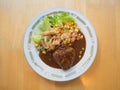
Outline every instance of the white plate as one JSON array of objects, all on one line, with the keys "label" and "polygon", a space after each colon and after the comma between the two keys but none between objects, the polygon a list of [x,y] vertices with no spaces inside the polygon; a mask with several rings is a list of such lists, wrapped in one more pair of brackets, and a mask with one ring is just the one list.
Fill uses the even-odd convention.
[{"label": "white plate", "polygon": [[[95,31],[93,27],[86,17],[84,16],[80,13],[70,9],[64,8],[54,8],[45,11],[36,16],[31,22],[28,26],[25,33],[24,38],[24,50],[25,56],[29,64],[35,72],[39,74],[41,76],[47,79],[55,81],[68,81],[76,78],[80,76],[88,70],[92,64],[95,58],[97,51],[97,39]],[[85,36],[86,40],[86,50],[84,55],[80,62],[78,63],[74,66],[68,70],[67,71],[63,71],[63,70],[50,67],[43,62],[39,57],[38,54],[38,52],[34,46],[33,43],[30,38],[33,32],[36,28],[38,24],[44,16],[49,14],[56,13],[56,12],[60,13],[61,12],[67,12],[71,14],[76,20],[78,25],[80,26],[81,30]]]}]

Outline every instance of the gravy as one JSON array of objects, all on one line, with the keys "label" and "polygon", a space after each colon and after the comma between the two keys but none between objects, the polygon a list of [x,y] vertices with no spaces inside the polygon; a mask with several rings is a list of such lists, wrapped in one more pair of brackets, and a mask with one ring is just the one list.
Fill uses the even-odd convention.
[{"label": "gravy", "polygon": [[[80,61],[84,54],[86,47],[86,41],[84,35],[82,33],[81,31],[80,34],[82,34],[83,36],[83,38],[79,40],[77,40],[73,43],[72,44],[71,48],[72,47],[75,49],[76,53],[76,59],[73,64],[73,67],[75,65]],[[49,51],[51,52],[46,52],[48,53],[44,54],[40,52],[39,55],[39,56],[43,62],[49,66],[53,67],[54,68],[59,68],[60,69],[59,65],[56,64],[53,57],[53,52],[55,51]]]}]

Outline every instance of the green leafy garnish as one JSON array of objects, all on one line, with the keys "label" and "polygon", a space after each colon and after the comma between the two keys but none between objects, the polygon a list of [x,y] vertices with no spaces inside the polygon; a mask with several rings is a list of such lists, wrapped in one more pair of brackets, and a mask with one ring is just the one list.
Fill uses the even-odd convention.
[{"label": "green leafy garnish", "polygon": [[[53,26],[53,29],[54,27],[62,25],[63,22],[72,22],[75,23],[75,21],[73,17],[69,13],[64,12],[60,14],[57,14],[55,13],[54,15],[48,16],[46,17],[47,18],[47,23],[49,22],[50,24],[49,25],[51,24],[51,26]],[[45,24],[46,22],[44,22]],[[47,25],[48,25],[48,24]]]},{"label": "green leafy garnish", "polygon": [[82,48],[83,52],[85,50],[83,46]]},{"label": "green leafy garnish", "polygon": [[43,37],[43,36],[40,35],[40,31],[38,30],[36,30],[31,37],[32,40],[37,44],[39,44],[41,40],[45,39]]},{"label": "green leafy garnish", "polygon": [[46,15],[46,18],[45,16],[42,22],[38,27],[42,32],[43,32],[51,28],[50,25],[49,19]]},{"label": "green leafy garnish", "polygon": [[[45,32],[47,30],[51,30],[49,29],[54,28],[62,25],[64,21],[65,22],[71,22],[75,23],[75,21],[73,17],[68,13],[67,12],[63,12],[59,14],[56,13],[52,15],[46,16],[44,17],[42,22],[38,25],[38,29],[40,30],[35,31],[31,37],[34,42],[38,44],[38,42],[39,44],[41,40],[45,38],[41,35],[41,32]],[[67,28],[65,28],[65,31],[69,31],[69,29]]]},{"label": "green leafy garnish", "polygon": [[75,22],[74,18],[68,13],[65,12],[61,13],[60,18],[62,21],[63,22],[71,22],[75,23]]}]

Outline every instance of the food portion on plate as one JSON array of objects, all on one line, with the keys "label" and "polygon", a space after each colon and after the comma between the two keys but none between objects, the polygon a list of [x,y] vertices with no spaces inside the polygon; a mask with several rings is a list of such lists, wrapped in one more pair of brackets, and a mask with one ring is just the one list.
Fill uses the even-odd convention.
[{"label": "food portion on plate", "polygon": [[60,12],[62,13],[55,13],[44,16],[44,17],[41,21],[37,28],[39,28],[38,29],[34,31],[31,37],[33,41],[35,46],[38,50],[39,52],[39,56],[43,62],[49,66],[56,68],[63,69],[63,70],[67,70],[71,68],[71,67],[75,65],[80,61],[84,54],[86,47],[86,41],[84,36],[80,29],[80,28],[77,24],[75,19],[69,13],[65,12]]}]

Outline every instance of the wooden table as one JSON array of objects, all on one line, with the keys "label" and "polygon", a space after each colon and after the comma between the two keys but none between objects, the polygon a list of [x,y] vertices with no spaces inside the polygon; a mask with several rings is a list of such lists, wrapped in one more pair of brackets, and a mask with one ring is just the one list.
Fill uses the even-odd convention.
[{"label": "wooden table", "polygon": [[[0,0],[0,90],[120,90],[120,1],[118,0]],[[98,52],[95,61],[90,69],[84,74],[80,77],[74,80],[67,82],[60,83],[47,80],[41,77],[32,70],[28,64],[25,58],[23,50],[23,37],[25,30],[31,19],[42,11],[53,7],[65,7],[74,9],[84,14],[92,23],[96,30],[97,35],[98,39]]]}]

